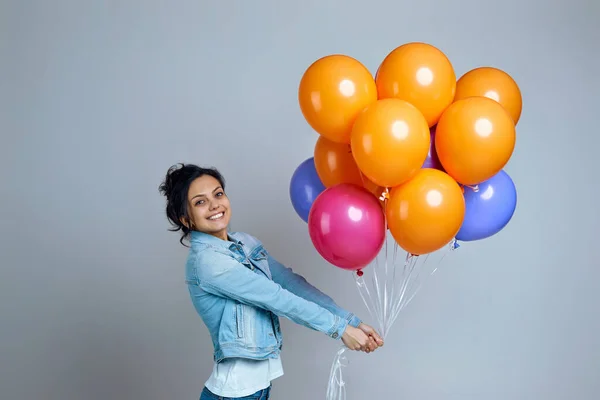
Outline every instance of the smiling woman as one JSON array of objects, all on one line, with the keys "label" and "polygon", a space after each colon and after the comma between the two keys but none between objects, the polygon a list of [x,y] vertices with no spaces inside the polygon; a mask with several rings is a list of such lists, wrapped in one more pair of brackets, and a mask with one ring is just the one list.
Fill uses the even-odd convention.
[{"label": "smiling woman", "polygon": [[199,399],[238,398],[269,399],[271,381],[284,374],[279,354],[282,346],[282,334],[278,317],[283,316],[298,324],[323,333],[336,340],[341,340],[349,349],[371,352],[384,344],[377,333],[353,314],[340,307],[329,297],[310,284],[302,277],[272,257],[258,239],[246,233],[228,231],[227,227],[231,216],[231,206],[225,191],[225,181],[217,169],[181,164],[170,168],[159,190],[167,197],[166,214],[175,231],[182,230],[181,243],[187,239],[191,244],[185,270],[185,278],[193,305],[210,332],[214,350],[214,368]]},{"label": "smiling woman", "polygon": [[211,234],[223,240],[227,240],[227,228],[230,217],[230,205],[229,200],[224,191],[222,179],[216,178],[210,175],[205,175],[197,178],[191,184],[188,192],[189,214],[188,219],[181,221],[189,228]]},{"label": "smiling woman", "polygon": [[[183,245],[183,240],[189,239],[192,230],[204,231],[212,235],[217,234],[221,239],[226,240],[226,229],[230,216],[229,201],[225,193],[225,180],[218,170],[211,168],[204,168],[193,165],[178,164],[171,167],[168,171],[165,179],[160,186],[159,191],[167,197],[166,215],[173,226],[172,231],[183,231],[180,241]],[[216,215],[222,212],[222,216]]]}]

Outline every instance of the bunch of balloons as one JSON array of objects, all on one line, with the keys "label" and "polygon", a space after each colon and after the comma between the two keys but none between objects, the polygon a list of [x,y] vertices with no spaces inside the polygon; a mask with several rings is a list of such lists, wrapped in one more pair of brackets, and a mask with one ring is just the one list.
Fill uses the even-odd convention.
[{"label": "bunch of balloons", "polygon": [[434,252],[454,240],[470,241],[484,239],[497,233],[509,223],[516,206],[515,184],[503,169],[512,156],[516,140],[516,126],[521,115],[522,99],[520,90],[513,78],[503,71],[492,67],[475,68],[458,79],[449,58],[436,47],[425,43],[407,43],[396,48],[385,57],[374,78],[364,65],[348,55],[330,55],[319,59],[309,66],[301,78],[298,95],[300,108],[306,121],[319,135],[313,155],[298,166],[290,181],[290,196],[294,209],[308,225],[310,237],[318,253],[333,265],[350,270],[361,269],[372,261],[382,248],[388,229],[399,246],[412,256]]}]

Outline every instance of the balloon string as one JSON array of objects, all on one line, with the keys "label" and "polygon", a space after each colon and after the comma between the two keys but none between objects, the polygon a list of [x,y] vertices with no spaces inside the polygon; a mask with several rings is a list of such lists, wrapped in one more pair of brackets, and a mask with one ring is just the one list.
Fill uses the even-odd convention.
[{"label": "balloon string", "polygon": [[[427,273],[423,272],[424,265],[431,266],[432,271],[426,275],[433,276],[448,253],[459,247],[455,238],[451,241],[446,251],[435,265],[431,265],[430,254],[420,256],[408,253],[402,263],[398,262],[398,253],[401,248],[395,241],[387,242],[392,239],[386,229],[385,247],[371,264],[372,278],[372,288],[367,284],[363,269],[355,272],[355,281],[361,298],[371,316],[380,329],[380,334],[385,339],[404,308],[409,305],[420,290],[422,275]],[[393,246],[393,255],[388,254],[389,246]],[[384,272],[385,280],[381,282]],[[385,257],[385,260],[380,260],[379,257]]]},{"label": "balloon string", "polygon": [[[394,242],[393,249],[392,264],[393,268],[392,277],[392,286],[390,298],[390,303],[394,305],[396,301],[396,297],[397,273],[397,267],[396,263],[398,243]],[[382,333],[384,340],[386,337],[388,332],[391,327],[391,320],[387,320],[385,326],[384,330]]]},{"label": "balloon string", "polygon": [[[413,255],[407,255],[407,259],[405,263],[405,273],[407,268],[408,271],[403,282],[402,292],[396,302],[392,314],[392,318],[391,325],[395,322],[401,312],[412,300],[421,288],[420,274],[422,270],[427,263],[431,252],[425,256],[420,265],[419,264],[419,256]],[[435,274],[444,259],[448,253],[456,250],[459,246],[455,238],[453,239],[446,248],[436,266],[430,274],[431,275]],[[409,297],[406,296],[410,293]]]},{"label": "balloon string", "polygon": [[[376,258],[375,263],[373,267],[373,284],[375,288],[376,296],[377,313],[379,317],[379,323],[382,330],[384,325],[383,316],[384,314],[382,308],[382,302],[381,289],[380,289],[378,272],[380,268],[380,264],[378,258]],[[387,237],[386,240],[387,242]],[[387,259],[387,254],[386,257]]]},{"label": "balloon string", "polygon": [[[385,275],[386,279],[384,281],[384,291],[381,290],[381,286],[379,282],[380,278],[378,273],[380,266],[378,258],[376,258],[373,270],[373,282],[375,289],[377,301],[376,302],[376,312],[379,317],[378,321],[380,325],[380,330],[384,329],[387,313],[387,272],[388,268],[387,251],[387,220],[384,212],[384,218],[386,238],[385,243],[385,257],[384,262],[386,274]],[[366,182],[365,177],[361,170],[359,169],[359,174],[364,188]]]},{"label": "balloon string", "polygon": [[379,304],[380,316],[380,333],[384,335],[384,340],[388,328],[390,312],[389,291],[388,289],[389,275],[388,243],[389,242],[387,218],[385,218],[389,193],[389,189],[386,188],[382,195],[384,206],[384,232],[385,236],[384,247],[383,276],[384,274],[383,290],[380,290],[379,279],[380,281],[381,265],[377,261],[373,273],[374,283],[377,291]]},{"label": "balloon string", "polygon": [[391,321],[391,325],[395,322],[400,313],[405,306],[409,304],[419,290],[420,286],[413,292],[411,296],[407,299],[406,295],[412,291],[409,288],[413,289],[415,278],[418,282],[418,275],[413,278],[413,273],[416,268],[419,256],[410,254],[407,254],[404,264],[403,273],[403,278],[399,295],[393,307]]},{"label": "balloon string", "polygon": [[370,305],[374,303],[373,298],[364,279],[362,275],[362,271],[356,273],[355,278],[355,282],[362,300],[366,307],[369,313],[373,319],[377,320],[378,324],[382,325],[380,314],[375,311]]},{"label": "balloon string", "polygon": [[392,320],[390,326],[392,325],[395,319],[394,317],[396,313],[397,304],[401,303],[403,297],[403,293],[405,290],[405,286],[407,282],[408,277],[406,273],[407,264],[408,264],[410,259],[410,255],[408,253],[406,259],[404,263],[404,267],[401,275],[402,277],[398,294],[395,296],[394,301],[392,313]]},{"label": "balloon string", "polygon": [[[385,247],[385,273],[384,288],[383,311],[384,309],[382,332],[385,336],[386,331],[387,333],[388,325],[389,312],[388,303],[388,288],[389,276],[388,253],[388,238],[387,231],[388,227],[387,222],[387,218],[384,217],[384,221]],[[387,214],[387,197],[384,201],[384,216],[388,215]]]},{"label": "balloon string", "polygon": [[330,372],[330,376],[327,391],[326,400],[345,400],[346,396],[345,383],[343,379],[343,373],[342,368],[347,367],[347,358],[343,355],[346,350],[346,346],[342,346],[334,358]]},{"label": "balloon string", "polygon": [[[364,304],[372,318],[376,320],[381,328],[381,334],[385,338],[403,310],[412,300],[421,289],[420,275],[424,265],[428,262],[430,254],[422,256],[407,254],[402,267],[396,263],[400,247],[394,240],[392,262],[388,267],[392,268],[391,295],[388,299],[384,314],[380,304],[374,298],[365,281],[363,270],[358,270],[354,275],[355,281]],[[343,368],[347,366],[347,359],[343,354],[348,350],[344,345],[338,351],[332,363],[327,391],[326,400],[346,400],[346,383],[343,378]],[[458,242],[453,238],[431,276],[448,253],[458,248]],[[373,272],[377,276],[380,265],[377,261]],[[376,284],[378,282],[378,278],[374,278]],[[386,231],[386,241],[388,236]],[[379,304],[380,308],[376,309]]]},{"label": "balloon string", "polygon": [[[399,246],[396,242],[394,242],[392,263],[393,267],[392,286],[391,296],[390,296],[392,304],[395,304],[397,300],[396,301],[397,272],[398,269],[397,264],[397,257]],[[384,333],[383,331],[384,338],[386,337],[392,325],[391,321],[386,324],[387,325]]]},{"label": "balloon string", "polygon": [[439,266],[442,262],[448,253],[453,251],[459,248],[460,246],[455,238],[453,239],[452,239],[447,248],[442,255],[438,263],[431,273],[430,275],[434,275],[437,270],[438,270]]}]

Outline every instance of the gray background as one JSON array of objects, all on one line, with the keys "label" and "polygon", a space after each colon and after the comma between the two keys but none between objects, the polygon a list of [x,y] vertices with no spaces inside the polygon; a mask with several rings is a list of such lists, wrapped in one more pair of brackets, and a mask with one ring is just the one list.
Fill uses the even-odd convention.
[{"label": "gray background", "polygon": [[[297,103],[297,87],[304,68],[321,56],[341,52],[360,59],[373,73],[387,52],[408,41],[425,41],[440,47],[450,58],[459,76],[475,66],[492,65],[508,71],[519,83],[525,97],[516,150],[507,168],[519,188],[519,208],[508,228],[489,240],[463,245],[427,283],[389,335],[386,347],[372,355],[353,353],[345,370],[349,399],[598,399],[600,362],[598,307],[597,215],[597,128],[600,58],[597,0],[417,1],[73,1],[49,1],[3,1],[0,10],[1,81],[0,216],[1,220],[0,335],[0,396],[3,400],[28,399],[197,399],[212,365],[212,350],[206,330],[193,310],[182,278],[186,250],[168,229],[157,187],[170,164],[182,161],[218,166],[227,178],[234,211],[233,228],[259,236],[272,252],[347,307],[368,318],[349,274],[326,264],[312,247],[305,224],[295,215],[288,197],[288,182],[297,165],[311,155],[317,136],[304,121]],[[338,344],[324,335],[285,322],[284,376],[275,382],[274,399],[324,398],[330,364]]]}]

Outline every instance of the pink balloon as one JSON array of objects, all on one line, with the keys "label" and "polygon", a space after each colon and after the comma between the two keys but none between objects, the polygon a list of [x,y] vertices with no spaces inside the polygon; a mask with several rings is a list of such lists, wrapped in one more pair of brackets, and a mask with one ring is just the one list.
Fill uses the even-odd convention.
[{"label": "pink balloon", "polygon": [[344,183],[325,189],[315,200],[310,211],[308,221],[309,235],[317,251],[325,260],[342,269],[355,270],[363,268],[375,258],[384,244],[386,232],[384,213],[378,199],[366,189],[353,184]]}]

